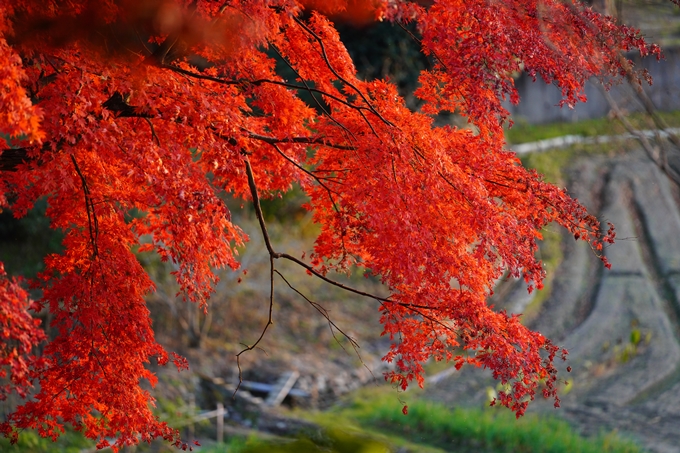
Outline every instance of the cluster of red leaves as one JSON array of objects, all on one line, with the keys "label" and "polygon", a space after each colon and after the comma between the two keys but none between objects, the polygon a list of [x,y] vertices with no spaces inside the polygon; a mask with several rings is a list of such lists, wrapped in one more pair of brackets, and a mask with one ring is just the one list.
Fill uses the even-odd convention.
[{"label": "cluster of red leaves", "polygon": [[[321,229],[310,264],[318,274],[360,266],[381,277],[392,293],[382,302],[382,323],[393,344],[385,359],[398,365],[387,378],[404,388],[414,379],[422,386],[422,363],[432,357],[487,367],[512,389],[499,399],[520,415],[541,386],[544,396],[557,398],[554,360],[560,350],[544,337],[523,327],[517,317],[494,311],[485,303],[495,281],[506,271],[540,287],[544,272],[535,255],[541,228],[553,220],[588,242],[600,256],[603,242],[613,240],[613,232],[601,233],[598,221],[566,193],[523,168],[514,154],[504,150],[502,98],[518,101],[511,74],[523,69],[561,87],[567,105],[582,100],[583,82],[592,75],[608,78],[621,72],[619,51],[638,48],[642,54],[660,52],[642,42],[637,33],[568,0],[443,0],[439,1],[375,0],[367,6],[355,1],[331,1],[328,11],[312,11],[319,2],[288,0],[0,0],[0,131],[11,146],[25,150],[25,162],[0,174],[1,203],[21,217],[39,197],[47,197],[52,226],[65,231],[64,254],[49,256],[38,284],[44,292],[39,304],[51,310],[56,337],[44,348],[42,366],[26,361],[28,369],[9,368],[17,390],[37,381],[40,389],[2,425],[7,435],[20,428],[36,428],[44,436],[57,437],[67,423],[106,446],[112,437],[116,447],[160,436],[178,444],[177,433],[158,421],[150,409],[154,399],[139,383],[156,379],[144,366],[151,360],[167,363],[167,353],[156,343],[143,296],[154,287],[132,251],[152,251],[180,265],[176,277],[188,299],[205,305],[216,279],[213,268],[238,267],[235,248],[247,240],[220,197],[225,193],[250,200],[253,194],[245,164],[249,161],[260,196],[273,196],[299,184],[311,198],[308,205]],[[388,80],[362,81],[326,12],[331,15],[417,23],[423,52],[431,57],[434,67],[421,75],[422,112],[411,112]],[[478,131],[433,125],[433,115],[445,110],[466,115]],[[296,77],[288,81],[277,73],[275,55]],[[140,236],[151,237],[151,244],[140,246]],[[462,347],[466,355],[453,356]]]},{"label": "cluster of red leaves", "polygon": [[39,310],[35,303],[29,299],[28,295],[16,279],[8,279],[3,266],[0,262],[0,379],[6,381],[9,374],[9,383],[0,386],[0,401],[5,400],[10,393],[16,391],[21,397],[25,397],[31,386],[30,370],[38,365],[39,359],[32,354],[33,347],[45,340],[45,333],[40,327],[40,320],[33,318],[28,310]]}]

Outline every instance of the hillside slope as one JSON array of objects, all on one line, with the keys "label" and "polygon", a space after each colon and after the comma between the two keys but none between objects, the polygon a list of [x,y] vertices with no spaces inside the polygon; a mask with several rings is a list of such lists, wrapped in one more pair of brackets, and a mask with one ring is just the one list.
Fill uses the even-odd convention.
[{"label": "hillside slope", "polygon": [[[575,162],[569,171],[571,192],[603,220],[616,224],[617,242],[605,251],[613,265],[611,270],[604,269],[585,244],[576,242],[570,237],[562,237],[564,259],[556,273],[551,292],[529,324],[568,349],[571,374],[563,373],[570,382],[564,389],[562,409],[558,411],[586,434],[595,434],[604,429],[615,429],[631,435],[653,452],[680,452],[680,431],[676,428],[680,415],[680,352],[678,315],[680,309],[680,217],[678,189],[640,152],[611,157],[592,157]],[[451,376],[428,390],[428,397],[454,404],[482,404],[496,383],[480,376],[487,375],[475,369]],[[509,282],[514,290],[505,290],[506,297],[495,302],[508,310],[527,305],[522,282]],[[533,410],[549,410],[548,404],[538,402]]]}]

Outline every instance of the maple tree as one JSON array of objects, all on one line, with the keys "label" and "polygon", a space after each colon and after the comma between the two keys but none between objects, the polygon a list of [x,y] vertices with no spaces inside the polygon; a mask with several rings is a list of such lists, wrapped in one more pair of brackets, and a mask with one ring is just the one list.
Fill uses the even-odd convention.
[{"label": "maple tree", "polygon": [[[423,385],[423,363],[430,358],[487,367],[511,390],[499,393],[499,402],[521,415],[537,391],[557,404],[555,360],[567,352],[521,324],[518,317],[494,310],[486,302],[496,280],[506,272],[540,288],[544,270],[535,256],[541,228],[553,220],[590,245],[607,266],[602,243],[614,241],[614,230],[602,231],[598,221],[564,191],[522,166],[514,154],[504,149],[503,126],[509,120],[501,100],[518,101],[511,76],[522,69],[560,87],[567,106],[583,100],[583,84],[592,75],[609,81],[621,74],[621,50],[660,55],[658,47],[646,45],[638,32],[571,0],[368,0],[0,0],[0,131],[8,145],[0,157],[0,205],[21,217],[43,196],[52,227],[65,233],[63,253],[45,257],[45,269],[32,284],[43,291],[40,299],[32,303],[17,282],[0,275],[0,367],[12,384],[0,388],[0,397],[15,391],[28,398],[0,426],[8,437],[27,427],[56,439],[68,423],[104,447],[114,438],[114,448],[160,437],[181,446],[179,435],[152,414],[153,396],[139,384],[156,379],[145,366],[150,360],[186,367],[186,360],[168,353],[155,341],[144,297],[154,286],[135,256],[150,251],[178,264],[175,276],[188,300],[207,307],[217,268],[239,268],[236,250],[249,238],[232,220],[223,199],[225,194],[253,202],[270,257],[273,299],[275,260],[291,260],[311,274],[339,286],[328,274],[358,267],[380,277],[391,295],[379,298],[381,321],[392,344],[384,359],[397,365],[385,378],[405,389],[412,380]],[[361,80],[332,23],[341,19],[363,24],[376,20],[416,24],[415,38],[433,66],[420,74],[420,111],[410,111],[390,80]],[[300,258],[277,252],[270,243],[258,199],[288,192],[296,184],[303,189],[320,231],[310,258]],[[56,334],[36,358],[30,348],[44,340],[44,334],[27,312],[49,309]],[[474,128],[462,129],[433,123],[441,111],[464,115]]]}]

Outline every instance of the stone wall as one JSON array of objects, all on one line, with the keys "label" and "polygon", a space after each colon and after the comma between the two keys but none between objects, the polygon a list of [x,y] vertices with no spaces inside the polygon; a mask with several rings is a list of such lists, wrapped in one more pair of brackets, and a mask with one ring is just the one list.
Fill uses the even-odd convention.
[{"label": "stone wall", "polygon": [[[534,82],[528,75],[523,74],[515,81],[520,97],[520,103],[512,106],[508,101],[505,106],[511,114],[515,122],[526,122],[533,124],[556,122],[569,122],[606,116],[611,109],[596,84],[589,82],[586,87],[587,103],[579,103],[572,109],[565,107],[560,108],[561,92],[555,85],[545,83],[540,77]],[[629,55],[637,68],[646,68],[655,82],[650,86],[643,82],[643,86],[659,110],[680,110],[680,48],[669,48],[664,50],[665,59],[660,61],[650,57],[642,59],[637,55]],[[644,110],[636,99],[628,83],[624,82],[612,88],[611,92],[619,107],[629,112]]]}]

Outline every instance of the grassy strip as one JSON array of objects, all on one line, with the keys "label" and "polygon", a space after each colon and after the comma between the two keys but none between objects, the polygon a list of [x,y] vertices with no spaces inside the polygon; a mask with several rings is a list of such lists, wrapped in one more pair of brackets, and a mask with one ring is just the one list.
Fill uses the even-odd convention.
[{"label": "grassy strip", "polygon": [[578,451],[584,453],[616,452],[627,453],[643,451],[633,443],[619,438],[616,433],[604,434],[592,439],[581,437],[565,422],[555,418],[529,414],[518,420],[508,410],[491,408],[483,409],[466,409],[458,408],[451,410],[440,404],[426,401],[415,401],[409,405],[409,414],[403,417],[400,413],[401,404],[393,398],[383,398],[377,399],[357,398],[348,410],[363,425],[385,432],[393,433],[411,440],[457,452],[487,452],[491,453],[512,452],[526,452],[564,453]]},{"label": "grassy strip", "polygon": [[35,431],[21,431],[17,444],[11,445],[9,439],[0,436],[0,452],[7,453],[49,453],[53,452],[72,453],[79,453],[83,450],[89,448],[93,448],[95,444],[92,440],[86,439],[82,434],[68,430],[54,442],[49,438],[40,437]]},{"label": "grassy strip", "polygon": [[[409,402],[408,416],[401,415],[401,403],[395,396],[392,388],[371,388],[356,393],[351,401],[328,412],[303,415],[324,427],[324,431],[311,439],[298,439],[285,443],[264,442],[255,438],[231,440],[228,445],[216,445],[203,451],[207,453],[235,452],[240,453],[260,453],[264,452],[281,453],[356,453],[379,453],[397,452],[442,453],[446,451],[461,453],[508,453],[513,452],[569,453],[577,451],[583,453],[641,453],[641,449],[631,441],[622,439],[616,432],[601,435],[595,438],[585,438],[577,434],[567,423],[556,418],[529,414],[517,420],[509,410],[495,408],[477,409],[450,409],[440,404],[419,400]],[[416,398],[415,393],[409,392],[410,397]]]},{"label": "grassy strip", "polygon": [[[509,453],[513,452],[570,453],[642,453],[641,449],[632,442],[622,439],[614,432],[589,439],[580,436],[566,423],[555,418],[530,414],[518,420],[506,409],[449,409],[440,404],[424,401],[410,401],[408,416],[401,415],[401,404],[390,387],[359,391],[350,402],[329,412],[305,415],[325,428],[321,433],[310,433],[310,437],[274,442],[255,437],[246,438],[232,437],[227,443],[206,445],[197,450],[204,453],[382,453],[396,452],[443,453],[450,450],[459,453]],[[46,452],[57,451],[77,453],[93,444],[76,433],[67,434],[54,443],[31,432],[24,432],[20,438],[19,444],[11,446],[6,439],[0,439],[0,452]],[[150,451],[150,446],[142,443],[137,451]],[[172,451],[167,445],[160,444],[157,451]]]},{"label": "grassy strip", "polygon": [[231,439],[227,444],[215,445],[201,449],[201,453],[326,453],[388,453],[393,450],[383,441],[361,434],[341,429],[330,429],[320,437],[313,440],[306,438],[292,439],[286,442],[278,442],[264,441],[255,437],[244,439]]},{"label": "grassy strip", "polygon": [[[506,130],[506,138],[509,143],[516,144],[532,142],[567,135],[580,135],[586,137],[591,137],[601,135],[615,135],[622,134],[627,132],[619,122],[605,117],[603,118],[586,120],[569,123],[564,122],[544,124],[515,123],[512,127]],[[654,125],[646,114],[640,113],[632,113],[627,117],[637,129],[655,129]],[[673,111],[669,112],[657,112],[671,127],[680,127],[680,111]]]}]

